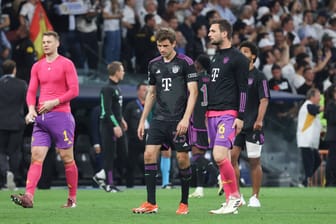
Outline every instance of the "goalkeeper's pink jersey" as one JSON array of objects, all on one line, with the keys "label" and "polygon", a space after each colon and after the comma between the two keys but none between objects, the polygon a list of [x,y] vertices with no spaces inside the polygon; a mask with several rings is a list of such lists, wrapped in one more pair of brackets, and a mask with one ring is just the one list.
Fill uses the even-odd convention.
[{"label": "goalkeeper's pink jersey", "polygon": [[74,65],[72,61],[60,55],[52,62],[47,62],[45,57],[34,64],[31,71],[31,75],[26,99],[28,106],[36,105],[36,95],[39,87],[40,91],[39,96],[39,101],[38,108],[40,108],[41,103],[48,100],[52,100],[58,98],[60,102],[60,104],[52,109],[52,111],[67,112],[71,112],[70,105],[70,100],[78,96],[79,92],[79,87],[77,73]]}]

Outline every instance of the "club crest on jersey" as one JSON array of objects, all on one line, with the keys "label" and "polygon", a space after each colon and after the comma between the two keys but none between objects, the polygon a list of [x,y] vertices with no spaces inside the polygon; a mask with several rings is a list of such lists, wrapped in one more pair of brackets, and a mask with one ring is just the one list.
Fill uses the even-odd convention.
[{"label": "club crest on jersey", "polygon": [[248,85],[252,85],[254,80],[253,78],[249,78],[248,81]]},{"label": "club crest on jersey", "polygon": [[172,72],[175,74],[179,72],[180,68],[178,65],[174,65],[172,68]]},{"label": "club crest on jersey", "polygon": [[229,57],[224,57],[223,60],[224,65],[225,64],[229,62]]}]

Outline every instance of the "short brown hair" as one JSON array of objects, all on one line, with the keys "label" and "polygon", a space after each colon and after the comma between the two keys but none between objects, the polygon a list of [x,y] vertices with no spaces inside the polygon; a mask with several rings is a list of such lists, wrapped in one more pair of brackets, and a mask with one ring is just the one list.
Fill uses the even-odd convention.
[{"label": "short brown hair", "polygon": [[2,65],[3,73],[4,74],[13,74],[14,70],[16,67],[16,62],[12,60],[8,59],[4,61]]},{"label": "short brown hair", "polygon": [[224,19],[217,19],[213,21],[212,20],[211,25],[216,24],[220,25],[219,26],[220,31],[222,32],[226,31],[227,32],[227,36],[229,40],[230,39],[232,38],[232,34],[233,30],[232,26],[228,20]]},{"label": "short brown hair", "polygon": [[122,64],[122,63],[118,61],[115,61],[111,62],[111,63],[107,65],[108,73],[109,76],[114,76],[118,70],[119,71],[120,71]]},{"label": "short brown hair", "polygon": [[162,28],[157,32],[156,37],[156,41],[161,42],[165,40],[169,40],[170,43],[174,43],[176,40],[176,34],[174,30],[170,28]]},{"label": "short brown hair", "polygon": [[316,96],[317,93],[320,93],[319,89],[315,88],[311,88],[307,91],[306,95],[306,99],[308,99],[308,100],[315,96]]},{"label": "short brown hair", "polygon": [[53,31],[47,31],[43,33],[43,36],[52,36],[59,41],[60,39],[60,38],[57,32]]}]

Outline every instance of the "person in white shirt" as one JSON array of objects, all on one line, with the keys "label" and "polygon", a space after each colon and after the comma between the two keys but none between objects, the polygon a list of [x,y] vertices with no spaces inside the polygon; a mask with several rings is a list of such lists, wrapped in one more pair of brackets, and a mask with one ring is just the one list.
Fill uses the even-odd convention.
[{"label": "person in white shirt", "polygon": [[23,4],[19,14],[20,25],[25,25],[29,28],[32,21],[33,16],[34,14],[37,1],[38,0],[28,0],[27,2]]},{"label": "person in white shirt", "polygon": [[312,177],[315,172],[320,165],[321,161],[318,151],[319,144],[320,138],[321,127],[320,118],[318,115],[324,108],[319,106],[320,98],[320,91],[315,88],[311,88],[307,93],[306,100],[299,110],[298,118],[297,133],[297,145],[300,149],[302,154],[302,158],[303,166],[305,171],[305,175],[304,179],[302,183],[305,186],[311,186],[312,182]]}]

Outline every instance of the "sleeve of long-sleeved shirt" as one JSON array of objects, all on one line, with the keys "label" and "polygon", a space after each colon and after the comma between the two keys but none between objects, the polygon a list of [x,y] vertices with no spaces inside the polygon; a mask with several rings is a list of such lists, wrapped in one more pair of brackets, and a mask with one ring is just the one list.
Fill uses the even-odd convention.
[{"label": "sleeve of long-sleeved shirt", "polygon": [[320,111],[319,112],[320,106],[312,104],[307,104],[307,107],[308,113],[314,116],[316,116]]},{"label": "sleeve of long-sleeved shirt", "polygon": [[37,73],[38,69],[38,64],[34,64],[31,70],[31,73],[30,80],[26,96],[26,102],[28,107],[31,106],[35,106],[36,104],[36,96],[39,84]]},{"label": "sleeve of long-sleeved shirt", "polygon": [[238,98],[239,103],[238,118],[242,120],[243,120],[244,116],[247,98],[248,77],[249,69],[249,63],[247,59],[244,55],[240,54],[239,59],[235,61],[237,62],[236,67],[236,82],[238,86],[238,88],[239,100]]},{"label": "sleeve of long-sleeved shirt", "polygon": [[329,103],[326,107],[325,117],[326,117],[328,125],[336,125],[336,115],[335,117],[336,111],[336,103],[333,102]]},{"label": "sleeve of long-sleeved shirt", "polygon": [[114,91],[111,91],[109,88],[105,87],[103,88],[102,89],[100,94],[101,104],[101,117],[103,117],[105,121],[111,122],[112,123],[114,127],[119,126],[120,126],[112,110],[112,103]]},{"label": "sleeve of long-sleeved shirt", "polygon": [[65,71],[66,75],[65,76],[67,88],[67,90],[63,95],[58,98],[61,104],[62,103],[67,102],[71,100],[79,95],[79,86],[77,73],[74,65],[70,60],[69,63],[65,64]]}]

